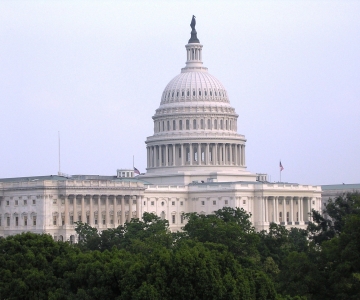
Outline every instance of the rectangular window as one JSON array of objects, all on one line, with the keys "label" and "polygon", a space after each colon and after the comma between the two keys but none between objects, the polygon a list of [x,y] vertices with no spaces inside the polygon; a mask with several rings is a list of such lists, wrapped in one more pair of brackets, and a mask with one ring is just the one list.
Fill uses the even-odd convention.
[{"label": "rectangular window", "polygon": [[74,217],[72,216],[70,216],[70,225],[73,225],[74,223]]},{"label": "rectangular window", "polygon": [[65,203],[65,199],[61,199],[61,205],[64,205]]},{"label": "rectangular window", "polygon": [[144,207],[146,205],[146,201],[144,201]]},{"label": "rectangular window", "polygon": [[172,215],[172,223],[175,224],[175,215]]},{"label": "rectangular window", "polygon": [[65,217],[62,217],[62,225],[65,225]]},{"label": "rectangular window", "polygon": [[182,206],[183,205],[183,201],[180,201],[180,205]]},{"label": "rectangular window", "polygon": [[286,215],[287,222],[289,222],[289,212],[287,212]]},{"label": "rectangular window", "polygon": [[53,216],[53,225],[57,225],[57,217],[55,216]]},{"label": "rectangular window", "polygon": [[25,226],[29,225],[26,223],[28,223],[27,216],[24,216],[24,226]]},{"label": "rectangular window", "polygon": [[174,206],[175,205],[175,201],[172,201],[172,205]]},{"label": "rectangular window", "polygon": [[96,217],[94,221],[95,225],[99,224],[98,223],[98,221]]},{"label": "rectangular window", "polygon": [[32,201],[33,206],[34,205],[36,204],[36,200],[34,198]]},{"label": "rectangular window", "polygon": [[225,205],[228,205],[228,200],[225,200]]},{"label": "rectangular window", "polygon": [[183,213],[180,217],[181,224],[183,224],[184,218]]},{"label": "rectangular window", "polygon": [[53,199],[53,204],[57,204],[57,199]]},{"label": "rectangular window", "polygon": [[246,204],[246,200],[243,200],[243,204]]},{"label": "rectangular window", "polygon": [[18,226],[18,217],[15,217],[15,226]]},{"label": "rectangular window", "polygon": [[10,217],[7,217],[7,226],[10,226]]},{"label": "rectangular window", "polygon": [[205,205],[205,201],[201,201],[201,205]]},{"label": "rectangular window", "polygon": [[216,205],[216,200],[214,200],[213,203],[213,205]]},{"label": "rectangular window", "polygon": [[103,216],[102,223],[104,226],[106,223],[105,216]]},{"label": "rectangular window", "polygon": [[15,200],[15,206],[18,206],[18,200]]},{"label": "rectangular window", "polygon": [[82,222],[82,220],[81,215],[78,215],[78,222]]},{"label": "rectangular window", "polygon": [[113,224],[113,217],[111,217],[110,220],[110,224]]},{"label": "rectangular window", "polygon": [[24,205],[27,205],[27,200],[23,200]]},{"label": "rectangular window", "polygon": [[151,206],[154,206],[154,201],[151,201]]},{"label": "rectangular window", "polygon": [[86,217],[86,223],[89,224],[90,223],[90,219],[88,215]]},{"label": "rectangular window", "polygon": [[9,200],[7,200],[6,203],[7,206],[9,206]]},{"label": "rectangular window", "polygon": [[33,226],[36,226],[36,216],[33,216]]},{"label": "rectangular window", "polygon": [[315,201],[312,201],[312,204],[315,205]]}]

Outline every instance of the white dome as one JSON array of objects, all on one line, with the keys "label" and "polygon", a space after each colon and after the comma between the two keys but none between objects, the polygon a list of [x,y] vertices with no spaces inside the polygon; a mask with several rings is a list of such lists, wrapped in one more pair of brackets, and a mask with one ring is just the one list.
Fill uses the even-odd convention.
[{"label": "white dome", "polygon": [[229,101],[226,90],[219,80],[205,71],[185,71],[183,68],[183,71],[169,82],[162,95],[161,104],[166,104],[170,103],[194,101],[209,101],[214,102],[229,103]]}]

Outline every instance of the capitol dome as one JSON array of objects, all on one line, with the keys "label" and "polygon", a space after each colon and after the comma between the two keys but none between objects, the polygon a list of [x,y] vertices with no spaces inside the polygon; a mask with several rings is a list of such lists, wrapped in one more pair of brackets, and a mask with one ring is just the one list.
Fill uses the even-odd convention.
[{"label": "capitol dome", "polygon": [[186,172],[192,176],[205,176],[219,172],[225,172],[233,174],[246,171],[245,156],[245,137],[237,133],[237,121],[238,115],[230,104],[227,91],[219,80],[209,73],[207,68],[203,66],[202,57],[202,50],[203,46],[198,39],[194,25],[189,42],[185,45],[187,58],[185,67],[181,69],[181,73],[173,78],[167,85],[162,93],[160,105],[156,110],[153,117],[154,125],[154,134],[146,139],[147,149],[147,172],[146,177],[148,181],[153,176],[165,176],[164,180],[169,181],[173,174]]},{"label": "capitol dome", "polygon": [[190,71],[184,68],[181,73],[171,80],[167,85],[163,92],[161,100],[161,105],[179,102],[187,102],[198,101],[202,102],[206,101],[215,102],[220,102],[217,104],[222,104],[229,103],[227,93],[224,87],[218,79],[211,75],[206,70],[198,71]]}]

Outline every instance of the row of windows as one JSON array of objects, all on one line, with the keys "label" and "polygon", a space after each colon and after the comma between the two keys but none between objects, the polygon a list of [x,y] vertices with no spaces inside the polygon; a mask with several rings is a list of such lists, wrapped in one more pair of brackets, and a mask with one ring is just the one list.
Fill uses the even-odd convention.
[{"label": "row of windows", "polygon": [[226,91],[224,90],[206,90],[208,89],[202,90],[201,89],[197,90],[193,89],[193,90],[188,89],[179,91],[181,90],[164,91],[163,94],[163,99],[165,100],[169,100],[175,97],[179,98],[180,97],[188,97],[193,96],[193,97],[197,96],[202,97],[202,96],[207,97],[207,96],[214,97],[212,96],[219,97],[226,97]]},{"label": "row of windows", "polygon": [[[153,206],[155,205],[155,201],[150,201],[150,205]],[[161,203],[161,206],[164,206],[165,204],[165,203],[163,200]],[[173,206],[175,206],[175,201],[172,201],[171,204]],[[180,201],[180,206],[183,206],[183,201]],[[144,201],[144,206],[146,205],[146,201]]]},{"label": "row of windows", "polygon": [[[213,205],[216,205],[217,203],[217,201],[215,200],[213,200]],[[201,205],[204,206],[205,205],[205,201],[201,201]],[[225,203],[223,204],[228,205],[228,200],[225,200]]]},{"label": "row of windows", "polygon": [[[24,226],[28,226],[30,225],[27,216],[24,216],[22,225]],[[14,226],[20,226],[19,219],[19,217],[17,216],[15,216],[14,221]],[[6,225],[4,225],[8,227],[11,226],[11,219],[9,215],[5,220],[6,220]],[[32,219],[32,226],[36,226],[36,216],[33,216]],[[2,222],[2,218],[0,216],[0,226],[3,226]]]},{"label": "row of windows", "polygon": [[[22,204],[25,205],[29,204],[28,203],[28,201],[29,200],[26,199],[22,200]],[[4,202],[6,206],[9,206],[10,204],[10,200],[7,200]],[[17,206],[19,205],[19,200],[14,200],[14,205]],[[37,204],[36,203],[36,199],[33,199],[31,200],[33,205]]]},{"label": "row of windows", "polygon": [[159,132],[164,131],[179,130],[202,129],[206,129],[235,130],[234,125],[234,120],[220,119],[221,120],[213,119],[213,123],[211,119],[204,120],[206,119],[199,119],[201,120],[196,119],[190,120],[188,119],[184,121],[182,120],[172,120],[172,123],[170,120],[164,121],[160,121],[156,122],[155,131]]}]

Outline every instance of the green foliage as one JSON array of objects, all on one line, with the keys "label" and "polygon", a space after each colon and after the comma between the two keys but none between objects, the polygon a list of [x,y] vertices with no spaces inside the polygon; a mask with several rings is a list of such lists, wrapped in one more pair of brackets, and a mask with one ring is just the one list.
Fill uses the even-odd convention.
[{"label": "green foliage", "polygon": [[360,299],[360,225],[359,194],[347,194],[328,203],[326,213],[333,218],[327,221],[318,212],[313,212],[313,221],[309,226],[309,231],[293,228],[288,230],[283,226],[271,223],[268,231],[255,232],[248,214],[242,209],[223,208],[212,215],[186,214],[187,222],[183,232],[170,233],[168,222],[152,214],[145,213],[142,220],[134,219],[122,226],[100,232],[87,224],[77,223],[76,231],[80,241],[74,245],[64,242],[54,242],[51,236],[27,233],[0,239],[0,299],[265,299],[288,300],[323,299]]}]

